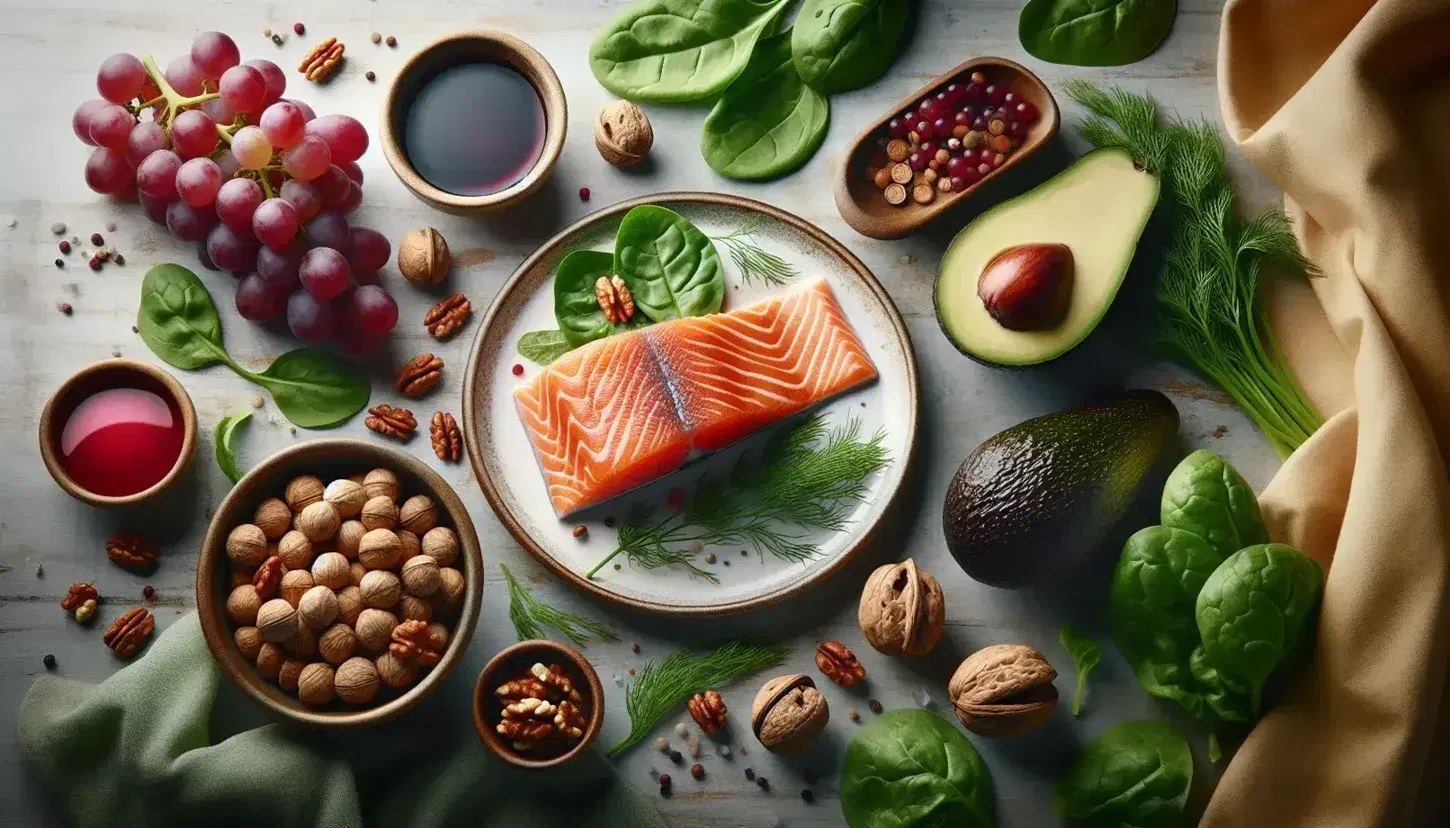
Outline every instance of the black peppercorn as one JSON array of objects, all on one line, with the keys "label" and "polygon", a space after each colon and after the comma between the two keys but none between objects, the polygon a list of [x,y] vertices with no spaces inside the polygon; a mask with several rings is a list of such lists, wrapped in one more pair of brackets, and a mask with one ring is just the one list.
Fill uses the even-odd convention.
[{"label": "black peppercorn", "polygon": [[365,76],[366,80],[371,81],[369,82],[375,81],[376,77],[375,73],[372,71],[366,71]]},{"label": "black peppercorn", "polygon": [[881,703],[875,697],[868,700],[868,706],[871,711],[876,714],[880,714],[883,709]]},{"label": "black peppercorn", "polygon": [[757,784],[762,790],[769,791],[770,787],[767,778],[763,776],[759,776],[756,780]]},{"label": "black peppercorn", "polygon": [[669,754],[670,760],[676,764],[682,764],[683,757],[680,751],[672,749]]},{"label": "black peppercorn", "polygon": [[112,258],[113,262],[118,265],[124,265],[125,261],[123,255],[117,252]]},{"label": "black peppercorn", "polygon": [[801,799],[808,804],[814,802],[814,793],[809,789],[803,789],[801,792]]},{"label": "black peppercorn", "polygon": [[744,771],[745,778],[750,781],[753,781],[755,778],[755,773],[752,768],[746,768]]},{"label": "black peppercorn", "polygon": [[56,657],[52,654],[46,654],[43,658],[43,663],[46,669],[53,670],[56,665]]},{"label": "black peppercorn", "polygon": [[58,258],[53,262],[57,268],[64,268],[64,263],[62,259]]}]

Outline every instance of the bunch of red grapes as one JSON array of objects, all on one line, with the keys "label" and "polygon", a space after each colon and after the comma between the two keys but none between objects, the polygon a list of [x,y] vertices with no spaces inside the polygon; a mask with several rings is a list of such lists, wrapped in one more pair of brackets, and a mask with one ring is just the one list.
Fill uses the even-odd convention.
[{"label": "bunch of red grapes", "polygon": [[221,32],[206,32],[195,38],[189,53],[175,58],[162,73],[153,60],[121,52],[103,61],[96,84],[102,98],[83,103],[72,116],[75,135],[95,148],[85,166],[86,183],[96,192],[126,199],[138,197],[148,216],[184,241],[204,242],[203,263],[239,274],[234,303],[242,317],[261,324],[285,313],[291,332],[308,344],[332,339],[353,356],[371,353],[398,320],[397,304],[376,282],[376,274],[391,258],[390,242],[376,230],[349,226],[345,216],[361,204],[363,173],[356,163],[368,146],[368,134],[360,122],[346,115],[317,116],[305,102],[283,98],[287,79],[278,65],[264,59],[241,62],[237,43]]}]

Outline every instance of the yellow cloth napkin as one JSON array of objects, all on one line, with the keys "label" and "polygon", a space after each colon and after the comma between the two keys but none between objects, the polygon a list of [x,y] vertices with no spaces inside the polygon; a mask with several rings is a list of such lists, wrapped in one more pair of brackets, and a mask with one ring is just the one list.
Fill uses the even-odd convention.
[{"label": "yellow cloth napkin", "polygon": [[[1249,160],[1280,183],[1301,245],[1323,276],[1273,306],[1276,334],[1330,422],[1288,460],[1261,498],[1273,537],[1287,539],[1329,566],[1315,656],[1284,702],[1258,725],[1228,766],[1201,825],[1288,828],[1450,825],[1450,709],[1444,687],[1450,648],[1450,489],[1445,450],[1450,444],[1450,48],[1450,0],[1230,0],[1224,13],[1219,64],[1221,103],[1229,134]],[[1339,346],[1321,336],[1326,320]]]}]

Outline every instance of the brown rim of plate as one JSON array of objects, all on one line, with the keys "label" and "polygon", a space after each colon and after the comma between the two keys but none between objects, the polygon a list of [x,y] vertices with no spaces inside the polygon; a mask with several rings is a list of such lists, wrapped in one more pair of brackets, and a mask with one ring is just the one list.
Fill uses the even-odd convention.
[{"label": "brown rim of plate", "polygon": [[[402,450],[371,441],[349,438],[324,438],[285,447],[259,463],[235,485],[215,511],[199,551],[194,589],[197,613],[208,648],[221,671],[246,696],[273,713],[312,729],[345,730],[382,723],[408,710],[443,683],[465,655],[479,618],[483,588],[483,564],[478,537],[464,503],[451,486],[425,462]],[[448,644],[438,664],[406,691],[381,703],[358,708],[346,707],[335,701],[322,708],[312,709],[268,679],[264,679],[236,647],[230,622],[225,613],[226,590],[224,544],[227,535],[236,524],[251,518],[237,513],[269,495],[279,496],[291,475],[312,473],[340,464],[365,469],[383,466],[419,480],[446,514],[459,540],[465,591],[459,614],[450,631]]]},{"label": "brown rim of plate", "polygon": [[[107,507],[130,506],[146,501],[169,487],[185,473],[195,455],[197,430],[196,413],[190,396],[176,378],[166,371],[149,363],[117,358],[91,363],[67,378],[48,399],[43,409],[38,428],[40,453],[47,470],[58,485],[71,496],[93,506]],[[157,384],[176,401],[183,423],[183,441],[178,459],[166,476],[147,489],[130,495],[114,496],[96,494],[78,485],[63,468],[55,442],[57,406],[70,395],[87,390],[86,384],[98,391],[121,385],[106,385],[103,374],[117,374],[128,373],[141,375]]]},{"label": "brown rim of plate", "polygon": [[[551,768],[569,761],[587,749],[596,739],[602,728],[605,707],[603,687],[592,664],[575,649],[551,640],[535,639],[515,643],[496,654],[480,672],[475,683],[471,706],[474,725],[481,740],[489,750],[505,761],[518,767],[534,770]],[[495,703],[493,692],[500,680],[496,675],[504,666],[517,662],[543,660],[534,654],[549,654],[571,665],[585,679],[590,709],[589,718],[580,740],[563,753],[543,758],[533,758],[515,751],[493,728],[491,721],[500,717],[486,710],[485,704]]]},{"label": "brown rim of plate", "polygon": [[[520,38],[502,31],[483,29],[457,32],[440,37],[417,51],[396,71],[385,94],[380,117],[380,134],[386,159],[396,175],[413,194],[439,209],[458,214],[486,214],[500,210],[532,194],[548,179],[563,149],[568,123],[567,102],[563,88],[553,67],[541,53]],[[525,78],[539,96],[545,117],[544,143],[537,161],[524,177],[500,191],[484,195],[469,196],[446,191],[425,180],[411,164],[397,134],[403,125],[395,122],[394,113],[405,105],[399,99],[405,84],[411,82],[413,73],[431,68],[428,64],[439,51],[450,48],[466,49],[471,46],[489,59],[506,64]]]},{"label": "brown rim of plate", "polygon": [[[566,238],[597,221],[617,216],[639,205],[701,204],[730,207],[759,212],[799,230],[845,262],[883,305],[905,358],[907,380],[910,391],[910,432],[900,480],[906,481],[913,470],[918,444],[919,392],[918,372],[910,335],[894,301],[865,264],[836,239],[809,221],[758,200],[733,195],[692,191],[676,191],[634,198],[602,209],[579,220],[554,235],[525,260],[496,295],[476,333],[464,378],[463,411],[465,439],[481,450],[475,435],[483,425],[475,408],[475,381],[488,337],[506,299],[519,286],[532,268]],[[875,521],[857,539],[852,547],[815,573],[786,588],[759,597],[701,607],[682,607],[627,597],[608,589],[561,564],[539,546],[505,505],[479,450],[469,452],[469,459],[484,494],[497,518],[524,549],[561,579],[601,600],[626,608],[661,615],[706,618],[726,616],[761,609],[795,597],[840,571],[865,548],[897,509],[903,486],[899,484]]]}]

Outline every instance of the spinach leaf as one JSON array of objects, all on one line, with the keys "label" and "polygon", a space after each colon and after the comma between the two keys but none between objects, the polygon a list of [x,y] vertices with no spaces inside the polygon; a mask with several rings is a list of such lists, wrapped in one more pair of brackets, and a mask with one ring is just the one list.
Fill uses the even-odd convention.
[{"label": "spinach leaf", "polygon": [[281,354],[266,370],[258,374],[246,373],[247,378],[269,390],[280,411],[294,424],[308,428],[323,428],[338,425],[365,407],[370,397],[370,386],[366,378],[349,364],[327,351],[308,347]]},{"label": "spinach leaf", "polygon": [[525,358],[540,365],[547,365],[573,348],[573,346],[561,331],[556,330],[529,331],[521,336],[516,347],[519,354]]},{"label": "spinach leaf", "polygon": [[616,237],[614,272],[622,277],[631,291],[638,311],[654,322],[718,312],[723,301],[724,283],[720,259],[710,239],[685,218],[665,208],[653,205],[643,205],[630,210],[622,221]]},{"label": "spinach leaf", "polygon": [[1277,666],[1291,654],[1315,612],[1322,588],[1322,569],[1316,561],[1287,545],[1271,543],[1244,548],[1225,560],[1208,579],[1197,596],[1195,617],[1208,661],[1222,672],[1248,685],[1252,712],[1259,712],[1262,688]]},{"label": "spinach leaf", "polygon": [[554,309],[561,333],[571,345],[576,346],[608,336],[616,330],[601,309],[595,293],[594,284],[599,277],[611,275],[614,271],[614,257],[612,253],[592,250],[578,250],[567,254],[556,268],[554,280]]},{"label": "spinach leaf", "polygon": [[223,345],[219,316],[208,292],[196,274],[179,265],[166,263],[153,266],[143,277],[137,321],[138,332],[145,343],[158,357],[177,368],[192,370],[216,363],[233,364]]},{"label": "spinach leaf", "polygon": [[1180,824],[1192,781],[1193,765],[1191,751],[1184,737],[1171,725],[1164,722],[1140,721],[1119,725],[1086,745],[1059,781],[1056,790],[1055,809],[1067,819],[1088,826],[1107,828],[1166,828]]},{"label": "spinach leaf", "polygon": [[236,464],[235,450],[232,443],[239,427],[250,420],[252,411],[243,411],[226,417],[218,422],[214,430],[215,456],[219,467],[234,484],[240,480],[241,476]]},{"label": "spinach leaf", "polygon": [[1221,671],[1209,661],[1204,648],[1201,644],[1190,655],[1190,670],[1198,686],[1199,693],[1208,708],[1218,720],[1225,722],[1252,723],[1255,719],[1250,696],[1251,688],[1237,679]]},{"label": "spinach leaf", "polygon": [[1165,526],[1189,531],[1205,539],[1225,558],[1237,551],[1251,545],[1266,543],[1268,539],[1254,492],[1233,467],[1212,451],[1199,450],[1190,454],[1173,470],[1166,482],[1161,501],[1161,523]]},{"label": "spinach leaf", "polygon": [[829,100],[820,92],[805,84],[791,59],[791,34],[787,32],[761,40],[746,69],[724,92],[704,121],[701,151],[710,168],[730,178],[749,180],[774,178],[792,172],[806,163],[823,142],[829,120]]},{"label": "spinach leaf", "polygon": [[743,71],[758,39],[769,32],[792,0],[638,0],[613,19],[597,36],[590,49],[590,67],[603,87],[626,99],[640,102],[681,103],[717,95]]},{"label": "spinach leaf", "polygon": [[909,7],[907,0],[806,0],[794,24],[791,43],[794,63],[801,77],[810,87],[828,94],[844,92],[867,86],[882,77],[893,61],[907,21]]},{"label": "spinach leaf", "polygon": [[1066,625],[1060,629],[1059,638],[1060,642],[1074,661],[1077,678],[1072,711],[1073,716],[1080,716],[1082,704],[1085,693],[1088,674],[1101,662],[1102,652],[1098,644],[1084,632],[1070,625]]},{"label": "spinach leaf", "polygon": [[910,709],[887,712],[860,730],[847,747],[841,774],[840,793],[842,813],[850,828],[992,828],[994,799],[989,771],[973,746],[954,725],[924,710]]},{"label": "spinach leaf", "polygon": [[1052,63],[1086,66],[1113,66],[1133,63],[1147,57],[1170,33],[1177,10],[1177,0],[1029,0],[1019,15],[1019,38],[1024,48],[1035,57]]}]

